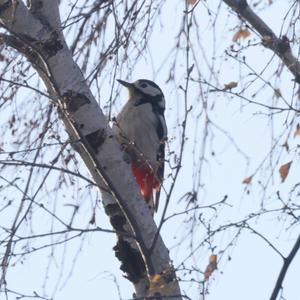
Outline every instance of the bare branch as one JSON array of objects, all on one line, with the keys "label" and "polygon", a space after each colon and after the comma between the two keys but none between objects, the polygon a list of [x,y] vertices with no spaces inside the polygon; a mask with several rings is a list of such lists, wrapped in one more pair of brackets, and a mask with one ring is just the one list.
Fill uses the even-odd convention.
[{"label": "bare branch", "polygon": [[295,77],[295,81],[300,84],[300,63],[296,57],[293,54],[291,50],[288,38],[285,36],[278,38],[274,32],[270,28],[249,6],[246,0],[223,0],[226,4],[232,8],[240,16],[246,21],[258,32],[262,39],[262,43],[265,47],[270,49],[280,57],[283,62],[290,71]]},{"label": "bare branch", "polygon": [[[32,4],[39,3],[38,11],[41,15],[29,11],[21,1],[18,5],[2,0],[0,4],[0,17],[1,23],[11,34],[8,44],[23,54],[34,66],[47,87],[49,94],[57,98],[57,107],[61,117],[72,140],[81,141],[76,148],[89,170],[99,188],[106,186],[105,190],[101,190],[106,211],[110,216],[112,224],[117,231],[126,231],[131,236],[135,236],[137,240],[118,235],[119,243],[116,249],[118,257],[125,261],[131,256],[136,269],[130,274],[134,280],[138,296],[152,295],[156,291],[148,289],[150,276],[164,272],[168,272],[168,279],[165,283],[165,288],[161,295],[180,294],[180,290],[171,266],[168,250],[159,235],[154,246],[150,252],[152,242],[156,236],[157,229],[148,207],[142,197],[128,165],[123,159],[121,150],[107,121],[96,100],[93,96],[79,67],[74,62],[71,51],[67,47],[61,28],[52,25],[59,20],[57,1],[46,7],[42,7],[46,1],[31,2]],[[130,268],[122,268],[129,273]],[[44,19],[52,21],[42,23]]]},{"label": "bare branch", "polygon": [[272,294],[270,298],[270,300],[276,300],[279,293],[282,288],[282,284],[287,272],[289,267],[295,256],[299,250],[300,246],[300,237],[299,235],[289,255],[285,258],[284,259],[283,265],[280,272],[278,277],[274,288]]}]

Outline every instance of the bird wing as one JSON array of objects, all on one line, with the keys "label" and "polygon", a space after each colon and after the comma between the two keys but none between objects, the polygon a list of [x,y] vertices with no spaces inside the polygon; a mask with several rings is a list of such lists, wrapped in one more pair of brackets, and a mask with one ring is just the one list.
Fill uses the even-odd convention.
[{"label": "bird wing", "polygon": [[167,128],[165,119],[163,114],[159,114],[157,131],[160,142],[157,155],[157,159],[158,167],[156,175],[157,176],[159,181],[160,181],[160,185],[158,189],[156,190],[155,199],[155,211],[157,211],[159,203],[159,200],[161,188],[161,184],[163,180],[164,176],[165,147],[165,143],[167,139]]}]

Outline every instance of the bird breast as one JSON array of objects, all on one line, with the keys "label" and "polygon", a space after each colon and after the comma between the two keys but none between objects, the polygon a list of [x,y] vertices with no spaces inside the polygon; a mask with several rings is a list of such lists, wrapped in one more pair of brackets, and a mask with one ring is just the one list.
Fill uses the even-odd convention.
[{"label": "bird breast", "polygon": [[123,108],[117,118],[117,125],[116,125],[118,133],[117,137],[120,143],[125,146],[126,151],[128,152],[132,160],[144,162],[147,161],[154,169],[155,172],[157,168],[157,154],[160,142],[157,132],[158,122],[159,122],[157,116],[153,112],[151,103],[145,103],[141,105],[135,106],[135,102],[133,100],[129,100]]}]

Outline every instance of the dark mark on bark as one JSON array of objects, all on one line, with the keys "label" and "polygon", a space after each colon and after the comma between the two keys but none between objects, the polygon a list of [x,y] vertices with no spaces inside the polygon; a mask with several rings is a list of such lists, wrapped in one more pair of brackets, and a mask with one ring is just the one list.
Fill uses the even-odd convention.
[{"label": "dark mark on bark", "polygon": [[70,90],[65,93],[64,93],[62,97],[63,97],[65,104],[68,110],[72,111],[70,112],[75,112],[82,106],[90,103],[90,102],[89,98],[82,94],[74,91],[73,91]]},{"label": "dark mark on bark", "polygon": [[288,38],[286,36],[282,36],[282,37],[279,41],[277,47],[280,54],[283,55],[286,51],[290,50],[290,46]]},{"label": "dark mark on bark", "polygon": [[126,223],[126,219],[122,214],[122,212],[118,204],[109,204],[105,206],[105,213],[110,217],[110,221],[113,227],[116,231],[120,231],[120,232],[124,231],[124,227],[123,227],[127,222]]},{"label": "dark mark on bark", "polygon": [[33,46],[33,49],[35,49],[48,58],[53,56],[57,54],[57,52],[63,48],[63,45],[59,39],[59,35],[56,31],[52,31],[51,35],[50,33],[50,38],[46,40],[37,40],[26,34],[20,34],[21,37],[29,44]]},{"label": "dark mark on bark", "polygon": [[126,218],[121,215],[113,215],[115,216],[110,216],[110,221],[113,227],[116,231],[124,231],[124,228],[123,227],[126,223]]},{"label": "dark mark on bark", "polygon": [[98,153],[98,149],[102,144],[105,141],[106,137],[106,133],[105,129],[100,129],[98,130],[87,135],[86,134],[86,139],[90,146],[91,146],[95,153]]},{"label": "dark mark on bark", "polygon": [[[121,263],[120,269],[126,273],[126,277],[132,282],[136,282],[140,280],[144,276],[145,272],[145,266],[144,261],[140,253],[137,249],[132,248],[129,242],[125,240],[121,234],[118,234],[118,240],[117,244],[112,248],[115,252],[115,256],[118,258]],[[106,214],[110,217],[110,221],[114,229],[118,232],[125,232],[124,227],[127,223],[126,219],[123,215],[118,204],[109,204],[105,206],[105,210]]]},{"label": "dark mark on bark", "polygon": [[[122,235],[118,233],[118,240],[117,244],[112,248],[115,252],[115,256],[118,258],[121,263],[120,269],[126,273],[125,277],[129,279],[132,283],[138,282],[144,275],[146,271],[144,261],[140,253],[137,249],[131,247],[130,243],[124,239]],[[105,206],[105,210],[106,214],[110,217],[110,221],[114,229],[118,232],[125,232],[124,227],[127,223],[126,219],[123,215],[118,204],[109,204]]]},{"label": "dark mark on bark", "polygon": [[55,31],[53,31],[50,36],[50,39],[47,40],[43,42],[42,43],[41,45],[44,53],[48,55],[48,57],[52,57],[52,56],[56,55],[59,50],[63,49],[63,45],[59,39],[59,36],[57,32]]},{"label": "dark mark on bark", "polygon": [[105,212],[108,216],[112,216],[114,214],[118,212],[120,212],[120,210],[119,205],[115,204],[109,204],[104,207],[105,211]]},{"label": "dark mark on bark", "polygon": [[126,273],[126,277],[132,282],[134,283],[139,281],[143,276],[144,278],[145,270],[146,272],[145,267],[143,259],[141,255],[137,250],[132,248],[128,242],[123,240],[122,238],[119,238],[117,244],[113,249],[115,252],[116,257],[121,261],[121,264],[120,269]]},{"label": "dark mark on bark", "polygon": [[0,6],[0,14],[4,13],[5,9],[6,10],[11,6],[12,2],[13,1],[7,1],[1,5]]},{"label": "dark mark on bark", "polygon": [[175,272],[173,269],[173,268],[164,274],[163,275],[164,281],[167,283],[169,283],[174,281],[176,277]]}]

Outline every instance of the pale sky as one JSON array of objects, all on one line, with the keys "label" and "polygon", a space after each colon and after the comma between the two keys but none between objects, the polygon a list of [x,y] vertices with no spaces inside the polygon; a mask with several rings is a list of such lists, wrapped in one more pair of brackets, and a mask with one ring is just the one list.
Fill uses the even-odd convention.
[{"label": "pale sky", "polygon": [[[205,186],[199,189],[200,205],[206,205],[219,201],[226,195],[231,206],[225,207],[219,211],[219,218],[211,223],[212,227],[242,219],[250,212],[259,210],[263,193],[257,182],[271,175],[264,166],[259,170],[252,186],[249,187],[250,194],[246,193],[242,180],[253,174],[271,149],[271,129],[278,135],[284,131],[285,115],[275,115],[273,124],[266,115],[268,111],[253,104],[247,104],[236,97],[232,98],[218,92],[211,92],[207,97],[209,105],[215,105],[214,110],[209,110],[209,116],[214,123],[229,134],[249,160],[239,153],[225,135],[216,129],[209,139],[206,154],[209,159],[205,164],[200,182]],[[69,242],[66,247],[57,246],[55,257],[48,265],[49,249],[41,250],[26,258],[21,264],[22,258],[9,270],[7,280],[10,288],[30,295],[34,291],[50,298],[54,295],[55,300],[100,299],[115,300],[119,299],[118,284],[121,299],[130,299],[134,290],[132,285],[123,277],[112,249],[116,242],[114,234],[104,233],[91,233],[86,235],[83,241],[79,238]],[[223,299],[238,300],[269,299],[282,263],[278,255],[262,241],[249,232],[243,231],[240,237],[233,241],[234,245],[222,256],[223,247],[234,237],[234,229],[219,234],[210,241],[215,248],[215,253],[222,258],[218,268],[208,282],[209,292],[205,300],[218,300]],[[133,70],[132,81],[141,78],[155,79],[164,92],[167,103],[166,117],[169,129],[170,151],[177,151],[179,142],[177,121],[183,117],[183,95],[179,89],[175,90],[173,84],[166,82],[172,57],[169,53],[181,24],[184,6],[183,1],[168,0],[165,4],[161,16],[157,19],[149,46],[149,51]],[[224,60],[224,51],[229,48],[235,30],[228,31],[240,23],[235,16],[230,15],[223,4],[219,13],[215,30],[216,43],[213,44],[212,18],[208,17],[207,10],[203,5],[199,5],[196,12],[203,49],[209,62],[214,50],[219,71],[219,88],[232,81],[240,83],[234,92],[239,92],[242,85],[246,83],[249,70],[243,69],[233,60]],[[187,141],[183,162],[183,167],[173,195],[168,215],[185,210],[185,203],[178,203],[178,199],[193,186],[193,165],[197,164],[203,133],[203,120],[196,126],[197,118],[201,109],[198,84],[190,83],[189,104],[194,106],[188,121]],[[289,252],[297,235],[297,229],[286,232],[283,221],[276,221],[277,214],[271,214],[252,223],[273,242],[285,255]],[[173,247],[186,236],[189,230],[187,225],[182,223],[183,218],[174,218],[164,225],[162,235],[176,267],[189,253],[190,239],[185,240],[179,247]],[[287,181],[281,185],[278,170],[275,166],[266,197],[266,206],[277,207],[275,193],[279,189],[285,196],[298,178],[299,162],[294,161]],[[290,5],[287,1],[277,1],[266,9],[257,11],[267,24],[278,34],[281,28],[282,21]],[[290,300],[298,300],[299,267],[300,259],[299,254],[292,264],[284,282],[284,298]],[[254,46],[245,51],[248,64],[259,73],[273,54],[261,46]],[[87,227],[91,216],[91,200],[86,201],[82,196],[75,201],[82,203],[75,226]],[[204,271],[211,253],[204,246],[186,265],[193,265]],[[73,202],[63,191],[51,197],[60,199],[57,208],[57,213],[63,215],[71,214],[72,209],[65,205]],[[278,84],[285,98],[291,100],[291,75],[285,70]],[[203,299],[196,284],[181,283],[182,291],[194,300]],[[184,83],[185,59],[180,54],[176,78],[177,86]],[[110,228],[109,222],[100,205],[97,211],[97,225],[103,228]],[[259,102],[272,103],[272,94],[270,90],[260,92],[254,100]],[[202,52],[198,49],[202,75],[205,80],[210,78]],[[261,87],[263,81],[257,80],[244,93],[249,96]],[[281,155],[279,166],[296,158],[296,152]],[[127,98],[127,92],[122,88],[121,97],[113,111],[115,115]],[[49,219],[39,211],[38,220],[32,221],[42,227],[48,225]],[[195,244],[203,239],[205,232],[199,227],[196,231],[193,240]],[[266,81],[277,66],[277,62],[261,75]],[[110,83],[105,83],[103,89],[103,98],[109,97],[110,90],[104,90]],[[213,217],[213,211],[203,210],[204,218]],[[296,147],[299,137],[291,141],[291,147]],[[195,273],[195,279],[202,280],[204,275]],[[165,58],[169,58],[157,74],[157,71]],[[211,6],[212,15],[217,12],[217,7]],[[171,181],[167,179],[165,185],[167,190]],[[162,210],[162,205],[156,218],[157,222]],[[164,192],[160,203],[164,204]],[[190,40],[197,39],[193,33]],[[202,89],[207,92],[208,88],[204,85]],[[46,278],[47,286],[42,289]],[[2,293],[0,299],[7,299]],[[275,157],[280,152],[276,148]],[[241,45],[248,44],[246,39]],[[253,32],[249,38],[254,38]]]}]

